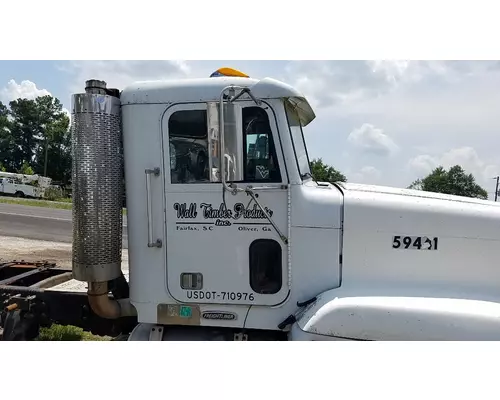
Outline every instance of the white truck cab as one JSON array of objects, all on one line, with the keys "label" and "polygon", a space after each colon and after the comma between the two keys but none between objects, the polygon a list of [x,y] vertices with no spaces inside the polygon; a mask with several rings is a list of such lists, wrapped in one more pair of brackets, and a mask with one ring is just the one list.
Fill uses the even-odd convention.
[{"label": "white truck cab", "polygon": [[[492,202],[407,190],[363,185],[322,183],[313,181],[302,129],[316,117],[305,97],[292,87],[270,78],[259,80],[242,75],[210,78],[134,83],[119,93],[106,89],[104,82],[88,81],[86,93],[73,96],[74,147],[74,272],[77,279],[89,282],[89,296],[98,312],[113,318],[136,313],[138,323],[129,340],[211,340],[241,338],[300,340],[452,340],[500,339],[500,269],[495,265],[500,256],[500,206]],[[108,307],[107,283],[120,276],[121,244],[121,212],[120,185],[122,173],[116,166],[123,162],[126,183],[130,298],[118,300],[120,307]],[[91,125],[85,116],[93,112]]]}]

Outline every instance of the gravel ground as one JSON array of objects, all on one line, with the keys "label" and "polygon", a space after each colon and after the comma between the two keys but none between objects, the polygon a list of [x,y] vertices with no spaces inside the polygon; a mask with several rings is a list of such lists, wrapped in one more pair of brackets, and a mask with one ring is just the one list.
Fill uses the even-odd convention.
[{"label": "gravel ground", "polygon": [[[71,267],[71,259],[72,245],[67,243],[62,243],[38,240],[34,240],[21,238],[0,236],[0,261],[5,262],[14,260],[37,261],[43,260],[56,263],[58,266]],[[122,257],[123,263],[128,265],[128,251],[123,249]]]},{"label": "gravel ground", "polygon": [[71,244],[53,242],[0,236],[0,262],[6,262],[14,260],[36,261],[40,261],[44,260],[56,263],[58,266],[71,267]]},{"label": "gravel ground", "polygon": [[[18,261],[23,260],[28,262],[43,261],[54,263],[58,266],[62,267],[71,268],[71,260],[72,246],[71,244],[37,240],[0,236],[0,262]],[[72,280],[51,289],[58,290],[81,291],[86,289],[86,284],[81,282]],[[128,280],[128,251],[123,248],[122,255],[122,269],[127,280]]]}]

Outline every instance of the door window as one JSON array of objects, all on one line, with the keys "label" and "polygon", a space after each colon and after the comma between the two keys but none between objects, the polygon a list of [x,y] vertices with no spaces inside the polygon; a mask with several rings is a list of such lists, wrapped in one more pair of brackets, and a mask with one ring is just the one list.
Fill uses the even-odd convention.
[{"label": "door window", "polygon": [[296,111],[293,110],[287,101],[285,104],[286,114],[289,126],[291,136],[292,140],[292,144],[295,154],[300,175],[302,178],[309,177],[311,173],[309,160],[306,146],[302,129],[299,118]]},{"label": "door window", "polygon": [[249,249],[250,279],[250,286],[256,293],[265,294],[274,294],[280,292],[282,285],[282,249],[280,245],[277,241],[270,239],[259,239],[252,242]]},{"label": "door window", "polygon": [[168,120],[169,138],[170,164],[171,183],[175,184],[184,183],[204,183],[209,182],[207,116],[206,110],[181,110],[173,113]]},{"label": "door window", "polygon": [[[171,184],[199,183],[209,183],[209,156],[208,119],[206,110],[181,110],[173,113],[170,117],[168,122]],[[244,182],[259,182],[280,183],[282,179],[268,113],[261,107],[244,107],[242,111],[244,163]]]},{"label": "door window", "polygon": [[243,109],[243,126],[245,158],[244,160],[245,168],[244,176],[245,182],[281,182],[281,176],[268,114],[262,107],[247,107]]}]

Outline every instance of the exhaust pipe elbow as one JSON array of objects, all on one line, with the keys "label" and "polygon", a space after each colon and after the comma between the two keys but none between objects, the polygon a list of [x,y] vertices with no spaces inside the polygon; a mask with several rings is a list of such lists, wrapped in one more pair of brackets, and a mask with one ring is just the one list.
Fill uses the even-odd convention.
[{"label": "exhaust pipe elbow", "polygon": [[95,314],[102,318],[111,319],[117,319],[123,317],[137,316],[137,312],[131,303],[129,299],[122,299],[116,300],[109,298],[108,291],[108,282],[88,282],[88,299],[90,307]]}]

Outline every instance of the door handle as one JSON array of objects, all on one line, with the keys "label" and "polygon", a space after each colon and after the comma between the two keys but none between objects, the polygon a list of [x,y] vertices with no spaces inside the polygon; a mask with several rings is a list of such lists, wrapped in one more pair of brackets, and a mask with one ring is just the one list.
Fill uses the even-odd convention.
[{"label": "door handle", "polygon": [[155,247],[162,248],[162,239],[156,239],[156,241],[153,241],[153,231],[152,208],[151,183],[151,175],[158,176],[160,175],[160,168],[157,167],[153,169],[145,169],[146,179],[146,189],[147,211],[148,235],[148,244],[147,244],[149,248]]}]

